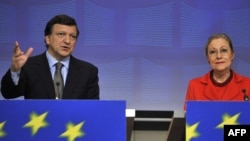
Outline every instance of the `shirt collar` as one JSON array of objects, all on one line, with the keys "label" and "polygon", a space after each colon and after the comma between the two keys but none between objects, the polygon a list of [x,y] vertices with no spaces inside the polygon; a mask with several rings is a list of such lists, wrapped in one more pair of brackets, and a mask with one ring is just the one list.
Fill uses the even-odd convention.
[{"label": "shirt collar", "polygon": [[[46,51],[46,55],[49,65],[49,66],[51,69],[54,65],[55,64],[58,62],[55,58],[48,53],[48,51]],[[64,66],[67,70],[69,67],[70,56],[69,58],[69,56],[60,61]]]}]

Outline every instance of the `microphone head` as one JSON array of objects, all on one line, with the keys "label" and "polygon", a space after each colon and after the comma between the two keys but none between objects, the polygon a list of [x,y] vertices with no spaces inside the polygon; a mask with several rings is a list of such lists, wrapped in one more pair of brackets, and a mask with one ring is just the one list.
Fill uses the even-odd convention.
[{"label": "microphone head", "polygon": [[249,98],[246,92],[246,89],[242,89],[242,92],[244,96],[243,97],[244,102],[245,101],[249,101]]}]

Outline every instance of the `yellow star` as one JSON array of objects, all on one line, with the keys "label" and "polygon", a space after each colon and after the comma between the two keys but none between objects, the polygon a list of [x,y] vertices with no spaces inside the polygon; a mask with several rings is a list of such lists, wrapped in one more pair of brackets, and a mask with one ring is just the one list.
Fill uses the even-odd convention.
[{"label": "yellow star", "polygon": [[23,126],[25,127],[29,127],[31,128],[32,136],[36,134],[40,128],[45,127],[49,126],[47,125],[49,124],[45,121],[46,115],[47,117],[48,112],[46,112],[40,115],[37,115],[37,114],[33,112],[33,113],[30,114],[30,121]]},{"label": "yellow star", "polygon": [[195,138],[199,136],[199,133],[196,131],[199,124],[199,122],[198,122],[194,124],[190,126],[191,125],[186,124],[186,141],[189,141],[193,138]]},{"label": "yellow star", "polygon": [[67,137],[68,139],[68,141],[74,141],[75,139],[75,138],[84,136],[85,134],[85,133],[81,131],[82,125],[83,127],[84,122],[82,122],[76,125],[72,124],[74,123],[69,123],[65,126],[67,126],[67,130],[59,136],[62,137]]},{"label": "yellow star", "polygon": [[6,134],[3,130],[4,124],[5,126],[6,121],[2,122],[0,124],[0,138],[5,136]]},{"label": "yellow star", "polygon": [[241,113],[239,113],[235,115],[230,117],[230,115],[229,115],[226,113],[225,113],[222,118],[223,118],[222,124],[221,122],[216,128],[224,128],[224,125],[235,125],[239,124],[237,121],[240,114]]}]

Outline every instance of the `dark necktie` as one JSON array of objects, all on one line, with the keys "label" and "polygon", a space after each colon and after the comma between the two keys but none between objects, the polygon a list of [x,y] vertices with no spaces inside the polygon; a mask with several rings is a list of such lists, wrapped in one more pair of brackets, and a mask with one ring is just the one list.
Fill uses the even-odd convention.
[{"label": "dark necktie", "polygon": [[61,69],[63,66],[63,64],[59,62],[55,64],[56,66],[56,68],[54,76],[54,86],[56,95],[56,99],[60,99],[62,98],[64,85],[63,78],[61,73]]}]

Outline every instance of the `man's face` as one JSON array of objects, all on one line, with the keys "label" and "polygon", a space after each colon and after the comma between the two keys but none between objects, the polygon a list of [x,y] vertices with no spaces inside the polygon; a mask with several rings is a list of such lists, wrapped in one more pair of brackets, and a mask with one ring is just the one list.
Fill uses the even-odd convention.
[{"label": "man's face", "polygon": [[62,60],[64,58],[68,56],[73,52],[77,39],[77,33],[76,26],[72,26],[57,24],[55,24],[52,29],[52,33],[49,35],[45,36],[45,39],[48,46],[48,52],[54,57],[58,60]]}]

